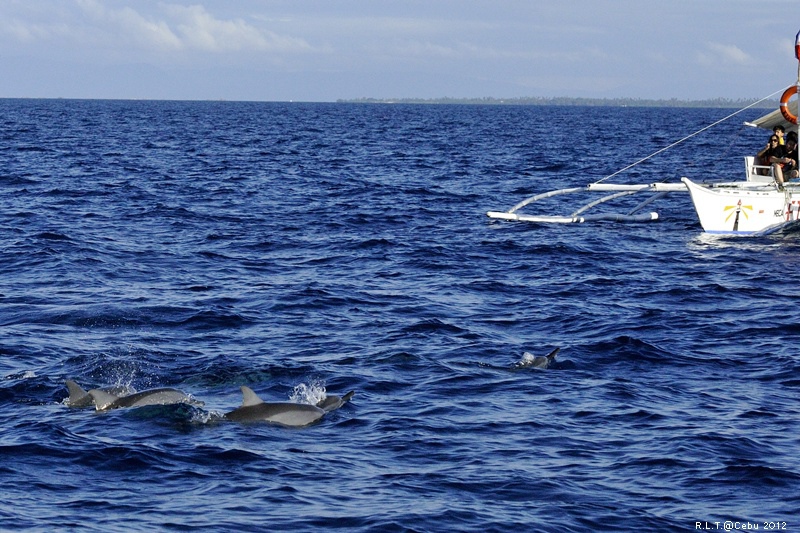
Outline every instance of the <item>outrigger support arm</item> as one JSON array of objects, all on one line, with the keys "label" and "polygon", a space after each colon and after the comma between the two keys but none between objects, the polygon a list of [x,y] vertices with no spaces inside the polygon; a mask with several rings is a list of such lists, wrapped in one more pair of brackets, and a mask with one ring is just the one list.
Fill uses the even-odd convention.
[{"label": "outrigger support arm", "polygon": [[571,216],[575,217],[595,206],[608,201],[621,197],[633,194],[635,194],[640,191],[622,191],[601,198],[597,200],[591,202],[587,204],[578,210],[574,212]]},{"label": "outrigger support arm", "polygon": [[638,205],[627,214],[632,215],[640,210],[649,204],[665,196],[666,196],[667,192],[659,192],[652,195],[647,199]]},{"label": "outrigger support arm", "polygon": [[[686,186],[682,183],[659,183],[631,185],[593,183],[582,187],[568,188],[551,191],[533,196],[519,203],[506,212],[491,211],[486,214],[491,218],[531,222],[550,223],[579,223],[599,221],[641,222],[657,220],[659,216],[655,212],[639,214],[634,214],[656,199],[669,192],[687,192]],[[613,192],[587,204],[568,216],[517,214],[518,210],[534,202],[555,196],[580,192]],[[599,214],[583,214],[588,210],[598,205],[620,197],[645,191],[656,193],[626,214],[607,213]]]},{"label": "outrigger support arm", "polygon": [[551,191],[534,196],[522,201],[510,209],[507,213],[513,213],[531,203],[542,199],[547,198],[558,195],[565,194],[573,193],[588,190],[584,187],[580,187],[578,188],[570,188]]}]

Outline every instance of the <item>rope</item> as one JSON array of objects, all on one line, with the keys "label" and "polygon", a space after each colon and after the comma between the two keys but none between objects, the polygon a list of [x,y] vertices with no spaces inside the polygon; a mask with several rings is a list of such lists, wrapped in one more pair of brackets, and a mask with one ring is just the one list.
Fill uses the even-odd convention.
[{"label": "rope", "polygon": [[645,157],[599,180],[594,183],[600,183],[629,169],[687,140],[723,122],[748,109],[762,102],[775,96],[785,89],[779,89],[779,90],[754,102],[715,122],[665,147],[660,149]]}]

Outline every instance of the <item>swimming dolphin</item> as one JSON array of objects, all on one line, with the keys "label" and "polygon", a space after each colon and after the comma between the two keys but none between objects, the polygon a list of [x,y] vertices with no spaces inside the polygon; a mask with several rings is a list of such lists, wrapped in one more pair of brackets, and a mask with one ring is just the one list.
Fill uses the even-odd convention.
[{"label": "swimming dolphin", "polygon": [[518,369],[523,368],[533,368],[546,369],[555,360],[556,356],[560,349],[561,348],[557,348],[545,356],[535,356],[529,352],[524,352],[522,359],[514,367]]},{"label": "swimming dolphin", "polygon": [[342,397],[334,395],[327,396],[316,404],[317,406],[322,409],[326,412],[330,412],[335,410],[341,407],[351,399],[354,395],[354,391],[350,391]]},{"label": "swimming dolphin", "polygon": [[321,419],[325,414],[340,407],[352,398],[354,391],[348,392],[344,397],[328,396],[315,405],[285,402],[267,403],[262,400],[248,387],[242,385],[243,400],[242,405],[236,409],[224,415],[226,419],[238,422],[267,422],[290,427],[303,427],[314,423]]},{"label": "swimming dolphin", "polygon": [[119,408],[148,406],[153,405],[167,405],[183,403],[199,406],[203,405],[203,402],[195,400],[181,391],[173,388],[158,388],[139,392],[125,396],[118,396],[100,389],[94,389],[87,391],[94,401],[96,410],[102,411]]},{"label": "swimming dolphin", "polygon": [[[69,393],[66,405],[70,407],[88,407],[92,405],[94,401],[91,395],[73,380],[67,380],[66,383]],[[118,396],[124,395],[127,391],[127,387],[111,387],[99,389],[103,391]]]}]

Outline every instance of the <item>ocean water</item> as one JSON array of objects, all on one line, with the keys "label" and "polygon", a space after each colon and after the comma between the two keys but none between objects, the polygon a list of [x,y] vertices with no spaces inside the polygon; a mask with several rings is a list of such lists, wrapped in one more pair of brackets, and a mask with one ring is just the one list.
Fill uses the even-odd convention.
[{"label": "ocean water", "polygon": [[[725,116],[732,110],[700,109],[378,105],[218,102],[0,100],[0,505],[0,529],[18,531],[631,531],[683,531],[720,528],[800,531],[800,233],[783,233],[754,239],[704,236],[686,195],[670,195],[653,204],[662,218],[647,224],[604,223],[558,226],[496,221],[485,216],[543,191],[591,183]],[[740,125],[762,113],[748,111],[610,180],[641,183],[698,179],[742,179],[743,157],[761,148],[767,135]],[[268,401],[311,401],[324,395],[356,391],[352,401],[306,429],[225,421],[221,415],[241,405],[243,384]],[[169,405],[99,412],[65,406],[66,378],[87,387],[179,388],[206,405]],[[560,346],[556,362],[546,370],[514,368],[524,352],[543,355]],[[567,215],[588,199],[561,197],[541,206]]]}]

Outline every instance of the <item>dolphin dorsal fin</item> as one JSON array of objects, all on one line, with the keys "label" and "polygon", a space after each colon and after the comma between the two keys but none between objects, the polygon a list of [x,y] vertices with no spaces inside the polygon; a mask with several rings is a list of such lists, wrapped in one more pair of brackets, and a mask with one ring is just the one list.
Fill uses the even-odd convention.
[{"label": "dolphin dorsal fin", "polygon": [[71,380],[66,380],[66,385],[68,389],[69,393],[69,401],[74,402],[83,398],[88,395],[88,392],[78,385],[75,381]]},{"label": "dolphin dorsal fin", "polygon": [[548,360],[549,361],[553,361],[560,350],[560,347],[558,347],[556,348],[546,356]]},{"label": "dolphin dorsal fin", "polygon": [[246,386],[241,386],[241,390],[243,394],[243,398],[242,407],[252,406],[257,404],[264,403],[253,390]]},{"label": "dolphin dorsal fin", "polygon": [[103,410],[105,409],[119,398],[118,396],[109,393],[99,389],[93,389],[87,392],[92,396],[97,410]]}]

